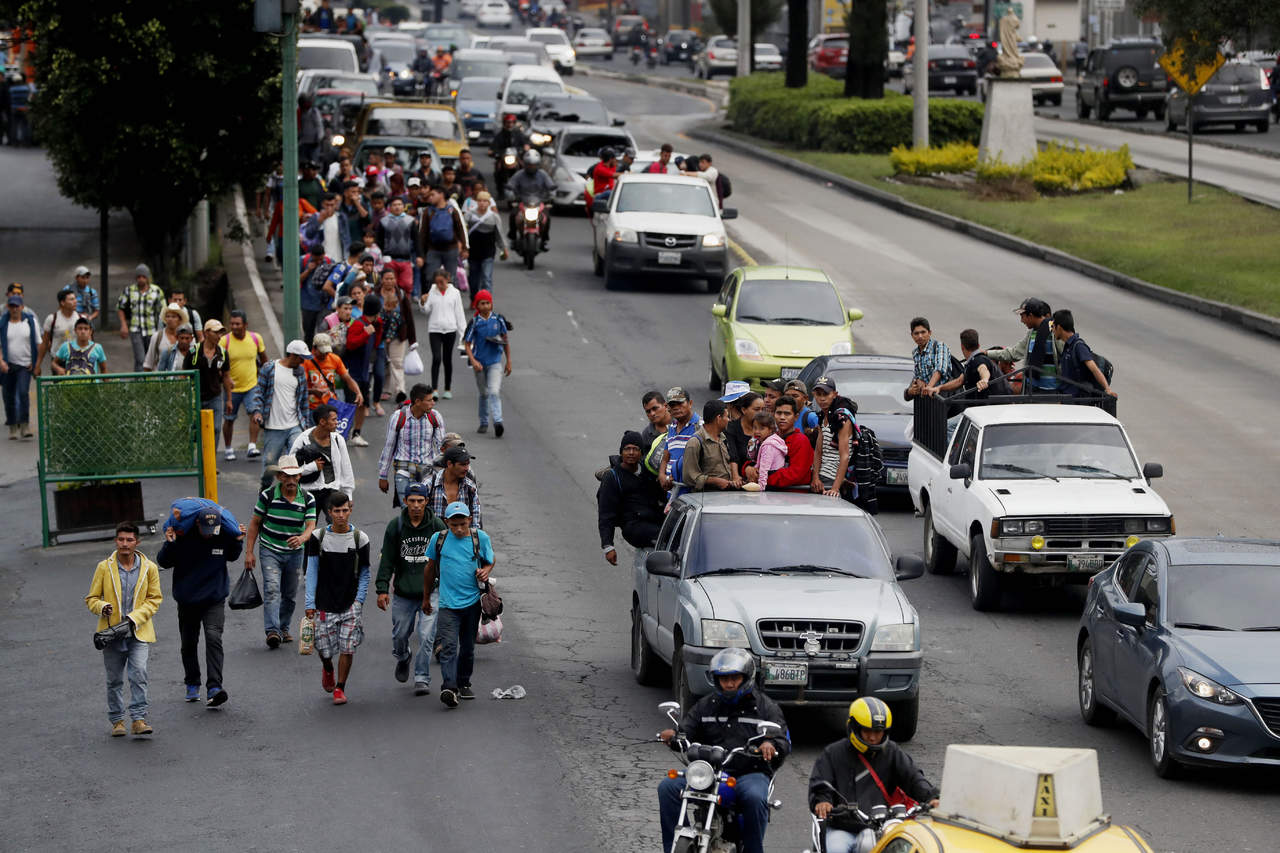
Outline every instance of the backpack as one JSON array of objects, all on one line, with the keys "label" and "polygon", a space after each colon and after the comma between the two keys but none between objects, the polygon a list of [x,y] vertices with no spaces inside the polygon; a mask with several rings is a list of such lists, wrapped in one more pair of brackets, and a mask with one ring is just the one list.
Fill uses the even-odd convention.
[{"label": "backpack", "polygon": [[65,362],[65,370],[68,375],[90,375],[95,374],[94,363],[91,357],[96,344],[92,344],[85,350],[79,350],[73,345],[68,347],[69,352]]},{"label": "backpack", "polygon": [[[1108,384],[1111,383],[1114,369],[1114,364],[1100,354],[1095,351],[1093,353],[1095,363],[1106,380]],[[1096,380],[1090,371],[1089,377],[1090,381],[1101,391],[1101,386],[1098,386]]]},{"label": "backpack", "polygon": [[855,425],[858,440],[853,459],[854,479],[857,489],[857,497],[854,502],[865,511],[873,515],[878,513],[877,487],[884,468],[882,451],[874,431],[865,426]]},{"label": "backpack", "polygon": [[322,263],[322,264],[313,271],[307,282],[308,286],[318,291],[322,291],[329,278],[338,264],[332,262]]},{"label": "backpack", "polygon": [[716,180],[716,190],[722,200],[732,196],[732,187],[730,179],[722,172],[718,172]]},{"label": "backpack", "polygon": [[447,205],[443,208],[436,208],[429,213],[429,241],[434,244],[451,242],[455,240],[453,214],[451,206]]}]

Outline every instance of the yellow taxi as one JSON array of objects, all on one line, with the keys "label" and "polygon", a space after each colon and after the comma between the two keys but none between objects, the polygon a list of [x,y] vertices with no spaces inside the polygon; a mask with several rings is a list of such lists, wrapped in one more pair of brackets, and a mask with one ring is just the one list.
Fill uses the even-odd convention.
[{"label": "yellow taxi", "polygon": [[455,163],[462,148],[466,147],[466,134],[464,126],[453,108],[444,104],[389,101],[375,101],[365,104],[357,120],[356,129],[357,143],[364,136],[425,138],[431,140],[442,160],[451,165]]},{"label": "yellow taxi", "polygon": [[1096,752],[1092,749],[951,745],[946,753],[939,806],[928,816],[919,816],[888,829],[876,845],[872,853],[1027,853],[1070,850],[1076,853],[1152,853],[1150,846],[1130,827],[1113,823],[1102,807]]}]

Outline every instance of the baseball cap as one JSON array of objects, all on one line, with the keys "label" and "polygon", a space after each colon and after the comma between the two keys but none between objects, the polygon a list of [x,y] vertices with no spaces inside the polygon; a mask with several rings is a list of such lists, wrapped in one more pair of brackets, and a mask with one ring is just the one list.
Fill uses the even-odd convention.
[{"label": "baseball cap", "polygon": [[784,388],[784,392],[798,391],[807,396],[809,395],[809,387],[801,380],[797,379],[793,379],[786,382]]},{"label": "baseball cap", "polygon": [[407,186],[410,187],[421,186],[422,182],[419,177],[414,176],[409,178],[407,182]]},{"label": "baseball cap", "polygon": [[299,339],[296,339],[289,342],[286,348],[286,355],[296,355],[305,358],[309,357],[311,353],[305,342]]},{"label": "baseball cap", "polygon": [[1037,316],[1046,316],[1050,314],[1049,305],[1042,300],[1034,297],[1030,297],[1023,300],[1020,304],[1018,308],[1014,309],[1014,313],[1020,314],[1024,312],[1027,312]]},{"label": "baseball cap", "polygon": [[333,346],[332,337],[326,333],[318,333],[313,336],[312,345],[316,352],[323,354],[333,353]]},{"label": "baseball cap", "polygon": [[221,332],[225,331],[225,328],[219,320],[215,319],[208,319],[203,326],[203,330],[207,332]]},{"label": "baseball cap", "polygon": [[386,146],[383,150],[384,154],[394,155],[398,152],[394,146]]},{"label": "baseball cap", "polygon": [[81,265],[76,268],[75,272],[75,276],[91,275],[90,269],[86,266]]},{"label": "baseball cap", "polygon": [[443,453],[443,457],[446,462],[454,463],[470,462],[471,456],[465,446],[455,445],[449,448]]},{"label": "baseball cap", "polygon": [[822,375],[814,383],[813,388],[816,392],[819,388],[835,393],[837,389],[835,381],[830,377],[826,375]]},{"label": "baseball cap", "polygon": [[21,295],[15,293],[8,296],[7,303],[10,306],[22,306],[24,303]]},{"label": "baseball cap", "polygon": [[749,382],[738,380],[734,380],[726,382],[723,389],[725,393],[720,399],[721,402],[730,403],[735,401],[750,391],[750,386]]},{"label": "baseball cap", "polygon": [[218,535],[221,524],[221,514],[213,510],[206,510],[199,513],[196,518],[196,523],[200,533],[209,536]]},{"label": "baseball cap", "polygon": [[763,387],[775,391],[780,394],[785,393],[786,389],[786,385],[784,381],[780,379],[774,379],[772,380],[767,380],[762,383]]},{"label": "baseball cap", "polygon": [[189,323],[183,323],[177,327],[175,334],[180,334],[184,332],[194,335],[194,331],[192,327]]},{"label": "baseball cap", "polygon": [[338,306],[349,305],[353,305],[354,301],[352,297],[348,296],[343,296],[338,298],[336,305]]},{"label": "baseball cap", "polygon": [[665,396],[668,403],[681,402],[688,402],[690,397],[682,386],[675,386],[667,391]]},{"label": "baseball cap", "polygon": [[448,504],[445,510],[445,518],[449,519],[457,517],[471,517],[471,511],[465,502],[459,501],[455,501]]},{"label": "baseball cap", "polygon": [[406,497],[416,495],[424,498],[428,497],[428,491],[426,485],[422,483],[416,482],[409,485],[405,494]]},{"label": "baseball cap", "polygon": [[370,165],[366,167],[365,174],[370,177],[376,177],[379,175],[379,171],[378,167]]},{"label": "baseball cap", "polygon": [[[278,472],[288,475],[296,475],[300,473],[300,467],[296,456],[292,454],[287,454],[279,457],[277,464]],[[290,347],[295,343],[302,343],[299,341],[291,342]]]}]

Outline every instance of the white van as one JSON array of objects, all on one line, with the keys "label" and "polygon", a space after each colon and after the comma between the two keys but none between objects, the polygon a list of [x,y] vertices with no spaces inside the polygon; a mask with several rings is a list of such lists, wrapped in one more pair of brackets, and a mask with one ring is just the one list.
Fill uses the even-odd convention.
[{"label": "white van", "polygon": [[510,113],[520,116],[526,115],[530,104],[536,97],[549,94],[562,94],[567,91],[559,74],[552,69],[529,65],[517,65],[510,67],[504,79],[497,103],[496,116]]},{"label": "white van", "polygon": [[356,74],[360,73],[359,59],[354,46],[346,40],[334,38],[321,38],[307,37],[299,40],[297,51],[297,66],[299,70],[316,69],[331,69]]}]

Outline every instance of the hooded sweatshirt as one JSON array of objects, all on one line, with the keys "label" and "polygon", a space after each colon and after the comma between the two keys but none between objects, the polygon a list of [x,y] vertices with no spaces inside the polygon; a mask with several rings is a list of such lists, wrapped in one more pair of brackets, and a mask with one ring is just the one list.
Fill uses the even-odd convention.
[{"label": "hooded sweatshirt", "polygon": [[430,509],[426,509],[421,523],[415,526],[410,523],[407,507],[397,517],[388,522],[385,530],[379,566],[375,582],[376,594],[385,594],[391,590],[394,576],[394,593],[399,596],[419,600],[423,598],[423,575],[427,557],[427,544],[434,533],[446,531],[446,526]]}]

